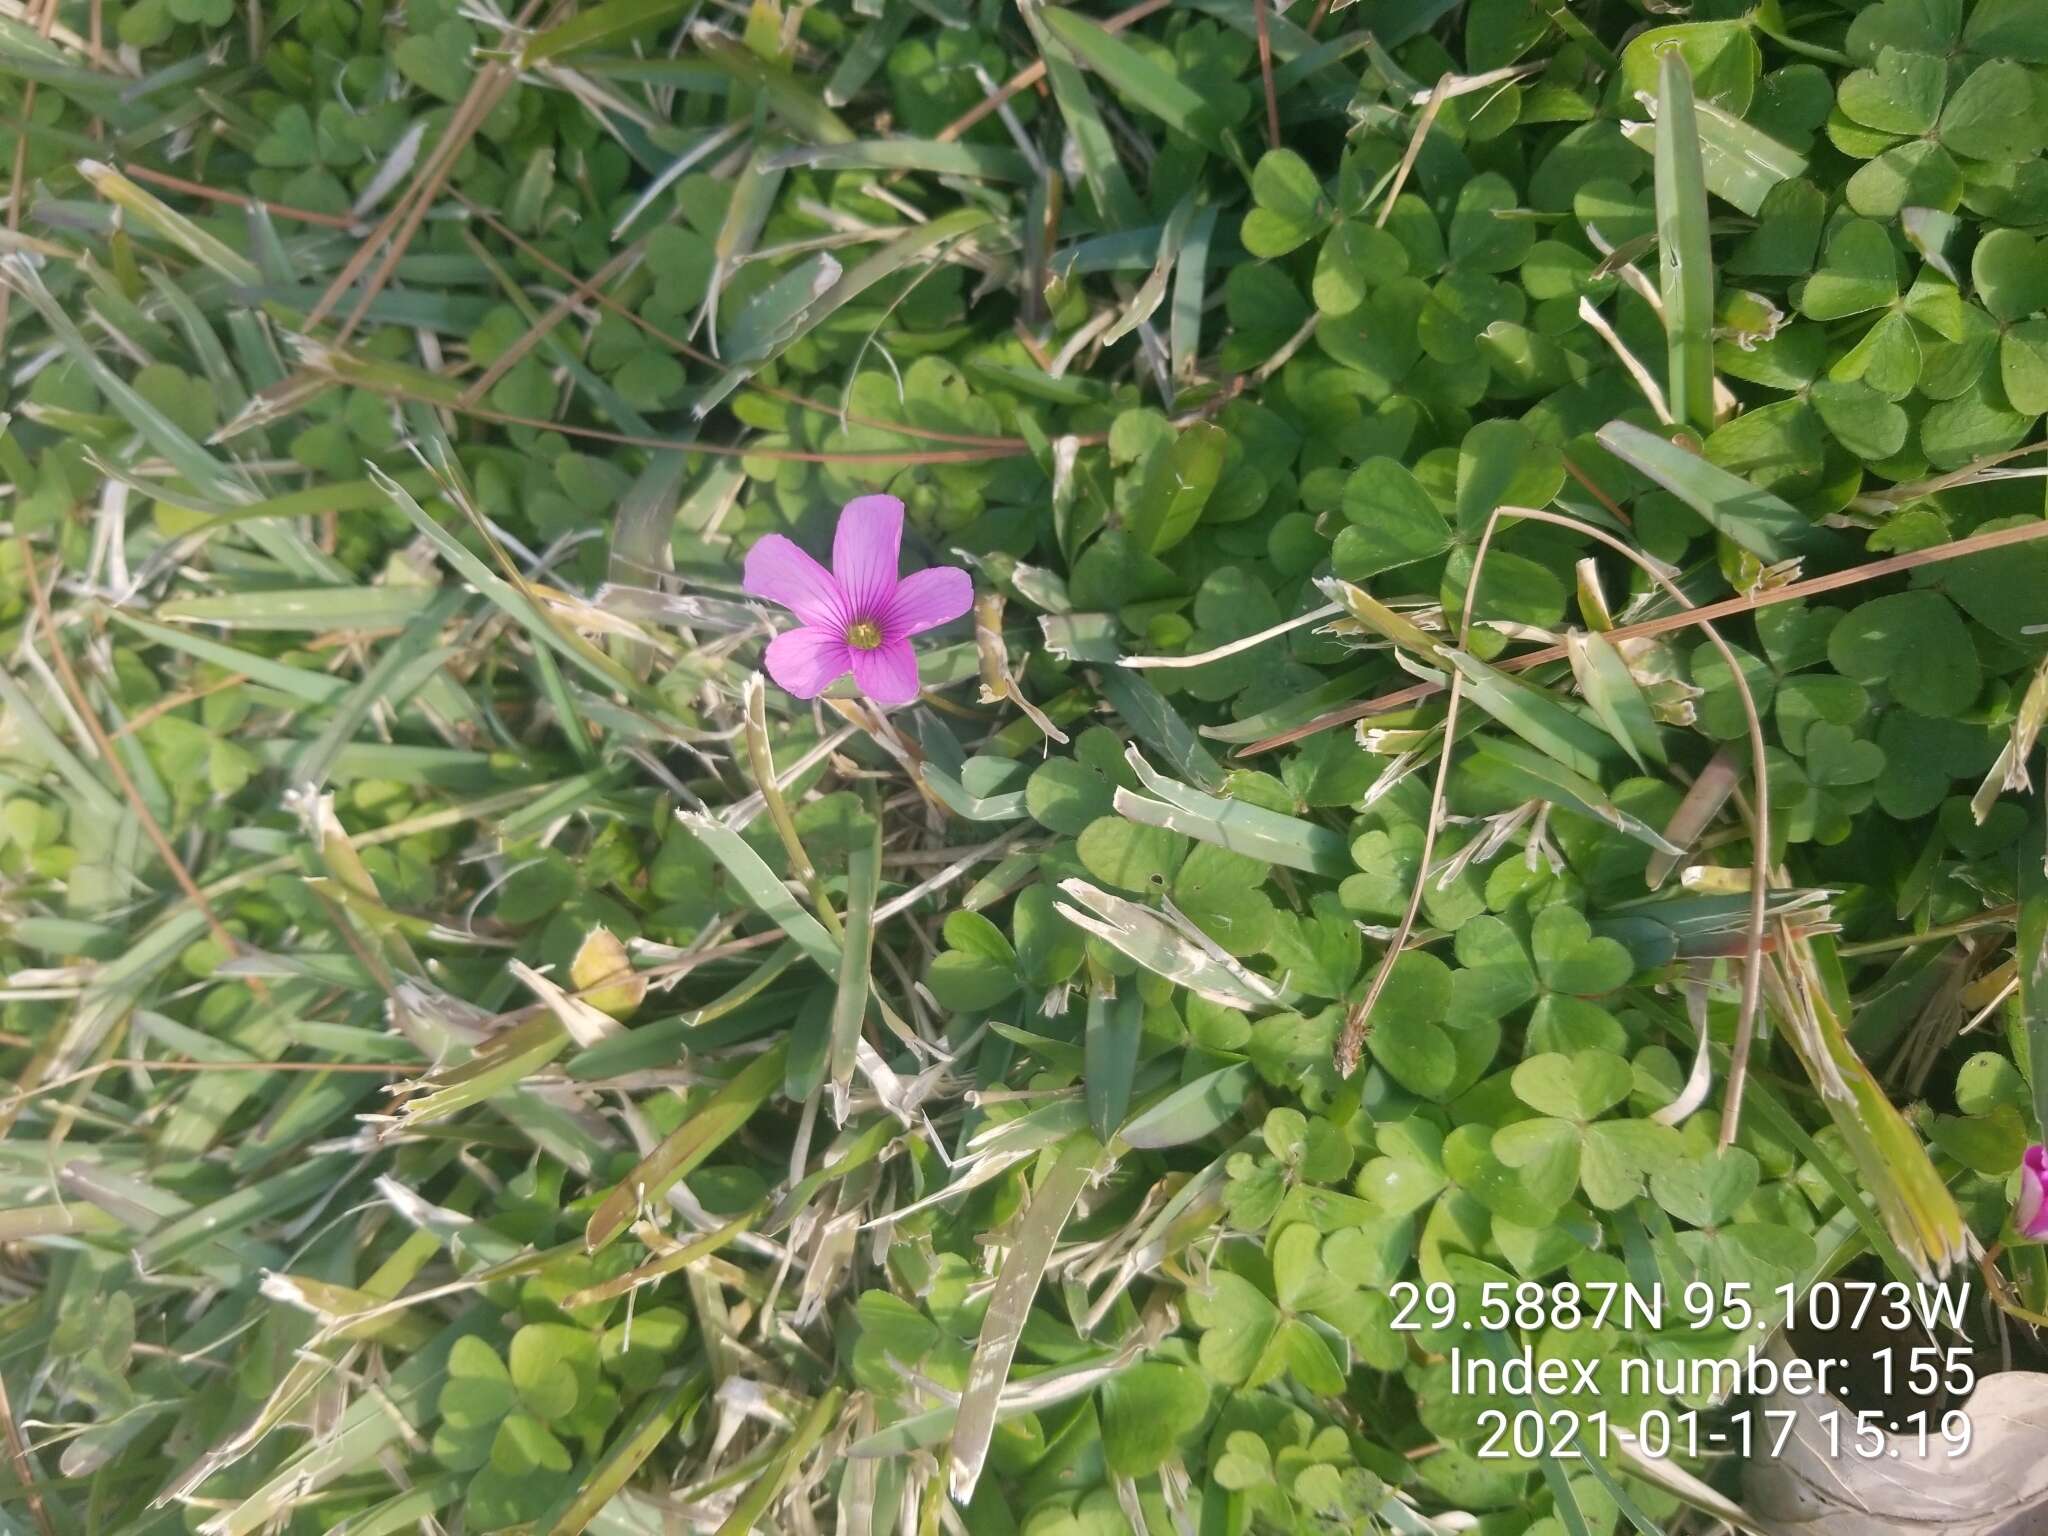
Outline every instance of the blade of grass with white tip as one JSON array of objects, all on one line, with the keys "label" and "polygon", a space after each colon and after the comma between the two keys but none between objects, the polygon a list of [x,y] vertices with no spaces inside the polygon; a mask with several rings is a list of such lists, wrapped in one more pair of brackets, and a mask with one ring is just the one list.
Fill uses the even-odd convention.
[{"label": "blade of grass with white tip", "polygon": [[1708,222],[1707,194],[1690,71],[1678,48],[1666,49],[1661,62],[1654,178],[1660,273],[1667,341],[1669,404],[1675,420],[1706,435],[1715,426],[1713,335],[1713,271]]},{"label": "blade of grass with white tip", "polygon": [[842,1126],[847,1117],[857,1044],[869,999],[875,909],[880,879],[882,817],[874,815],[872,836],[849,852],[842,947],[831,1016],[829,1070],[835,1119]]},{"label": "blade of grass with white tip", "polygon": [[844,106],[856,96],[882,66],[911,19],[911,11],[902,7],[884,7],[880,15],[863,28],[841,58],[823,92],[824,103],[835,110]]},{"label": "blade of grass with white tip", "polygon": [[741,1127],[782,1082],[787,1042],[779,1042],[752,1059],[694,1110],[606,1196],[587,1221],[584,1237],[586,1251],[595,1252],[607,1245],[627,1227],[643,1206],[659,1201],[676,1182],[700,1165]]},{"label": "blade of grass with white tip", "polygon": [[1802,512],[1780,498],[1659,435],[1619,420],[1602,427],[1596,436],[1600,445],[1693,509],[1718,532],[1767,563],[1777,563],[1805,553],[1822,554],[1839,541],[1829,531],[1810,522]]},{"label": "blade of grass with white tip", "polygon": [[[1336,830],[1241,801],[1218,799],[1158,775],[1135,746],[1126,750],[1125,758],[1145,789],[1162,801],[1173,815],[1159,820],[1159,810],[1144,810],[1141,798],[1120,787],[1116,794],[1116,810],[1132,819],[1163,826],[1269,863],[1277,863],[1309,873],[1344,875],[1353,870],[1348,840]],[[1136,813],[1125,808],[1127,799],[1140,805]]]},{"label": "blade of grass with white tip", "polygon": [[1194,383],[1199,365],[1201,323],[1206,299],[1209,255],[1217,216],[1216,208],[1204,206],[1191,222],[1177,262],[1168,326],[1171,376],[1178,387]]},{"label": "blade of grass with white tip", "polygon": [[989,822],[1006,822],[1020,819],[1028,815],[1025,792],[1021,790],[983,797],[974,796],[953,776],[928,764],[924,770],[925,782],[939,801],[956,814],[971,820]]},{"label": "blade of grass with white tip", "polygon": [[684,1016],[685,1021],[693,1027],[699,1027],[731,1012],[763,991],[786,971],[803,951],[793,940],[777,946],[749,976],[712,1001]]},{"label": "blade of grass with white tip", "polygon": [[261,274],[252,262],[105,163],[85,159],[76,168],[99,195],[115,205],[138,224],[165,239],[230,282],[242,286],[253,286],[261,282]]},{"label": "blade of grass with white tip", "polygon": [[1112,325],[1101,334],[1101,345],[1112,345],[1150,319],[1165,296],[1168,279],[1174,268],[1196,208],[1195,195],[1191,190],[1175,206],[1162,228],[1157,255],[1152,268]]},{"label": "blade of grass with white tip", "polygon": [[2048,658],[2040,662],[2026,690],[2011,725],[2006,742],[1970,803],[1975,823],[1983,825],[1999,797],[2008,790],[2026,791],[2032,787],[2027,767],[2043,727],[2048,724]]},{"label": "blade of grass with white tip", "polygon": [[552,1014],[541,1012],[495,1035],[468,1059],[425,1075],[410,1085],[415,1091],[397,1107],[397,1119],[409,1130],[442,1119],[511,1090],[552,1061],[568,1041],[568,1032]]},{"label": "blade of grass with white tip", "polygon": [[1285,1005],[1297,995],[1254,974],[1239,964],[1213,956],[1152,910],[1074,877],[1061,881],[1059,889],[1069,899],[1055,906],[1061,915],[1131,958],[1147,970],[1215,1002],[1241,1010],[1260,1011]]},{"label": "blade of grass with white tip", "polygon": [[1447,643],[1353,584],[1335,579],[1318,581],[1319,588],[1350,617],[1371,631],[1406,651],[1426,665],[1441,668],[1446,662]]},{"label": "blade of grass with white tip", "polygon": [[957,1411],[951,1443],[949,1486],[956,1503],[967,1504],[974,1496],[996,1426],[1000,1397],[1046,1266],[1060,1234],[1095,1171],[1102,1147],[1085,1133],[1068,1139],[1019,1220],[990,1297]]}]

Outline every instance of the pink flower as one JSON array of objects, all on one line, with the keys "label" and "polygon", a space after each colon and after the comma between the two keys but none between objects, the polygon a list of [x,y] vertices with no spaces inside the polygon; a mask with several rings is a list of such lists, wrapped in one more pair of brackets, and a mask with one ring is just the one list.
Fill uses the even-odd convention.
[{"label": "pink flower", "polygon": [[855,498],[842,509],[834,540],[833,569],[828,572],[789,538],[771,534],[760,539],[746,554],[743,583],[745,591],[787,608],[800,620],[800,627],[777,634],[765,653],[766,670],[778,685],[798,698],[814,698],[850,669],[861,692],[880,705],[909,704],[919,693],[917,662],[909,638],[963,615],[973,603],[972,580],[964,569],[939,565],[899,580],[897,576],[904,506],[895,496],[872,495]]},{"label": "pink flower", "polygon": [[2048,1147],[2037,1144],[2026,1149],[2021,1165],[2019,1193],[2013,1213],[2013,1224],[2020,1237],[2029,1240],[2048,1240]]}]

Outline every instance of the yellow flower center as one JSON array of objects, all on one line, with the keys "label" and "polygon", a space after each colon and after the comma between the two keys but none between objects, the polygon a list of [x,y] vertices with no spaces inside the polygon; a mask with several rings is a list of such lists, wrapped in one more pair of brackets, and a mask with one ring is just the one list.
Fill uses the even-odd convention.
[{"label": "yellow flower center", "polygon": [[851,624],[846,636],[848,644],[854,648],[866,651],[871,651],[879,648],[883,642],[881,631],[875,622],[863,619]]}]

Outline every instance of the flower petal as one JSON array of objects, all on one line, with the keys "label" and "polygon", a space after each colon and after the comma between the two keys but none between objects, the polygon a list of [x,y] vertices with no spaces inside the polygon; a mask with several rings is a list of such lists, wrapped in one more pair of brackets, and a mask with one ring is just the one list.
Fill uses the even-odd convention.
[{"label": "flower petal", "polygon": [[797,628],[778,634],[768,646],[763,660],[767,671],[778,685],[795,697],[814,698],[854,666],[847,645],[837,629]]},{"label": "flower petal", "polygon": [[788,537],[772,533],[755,542],[746,555],[742,586],[748,593],[786,607],[807,625],[842,631],[847,621],[843,591],[833,575]]},{"label": "flower petal", "polygon": [[911,636],[958,618],[973,605],[973,585],[968,572],[958,567],[936,566],[915,573],[900,582],[881,620],[882,631],[891,639]]},{"label": "flower petal", "polygon": [[2023,1158],[2018,1196],[2014,1212],[2014,1226],[2019,1235],[2028,1239],[2038,1240],[2048,1233],[2048,1220],[2044,1220],[2044,1214],[2048,1214],[2048,1149],[2038,1144],[2028,1148]]},{"label": "flower petal", "polygon": [[849,648],[855,680],[864,694],[877,704],[891,706],[907,704],[916,699],[920,687],[915,653],[907,640],[891,639],[872,651]]},{"label": "flower petal", "polygon": [[847,618],[879,620],[896,588],[904,507],[899,499],[883,494],[855,498],[842,509],[834,540],[833,571],[848,603]]}]

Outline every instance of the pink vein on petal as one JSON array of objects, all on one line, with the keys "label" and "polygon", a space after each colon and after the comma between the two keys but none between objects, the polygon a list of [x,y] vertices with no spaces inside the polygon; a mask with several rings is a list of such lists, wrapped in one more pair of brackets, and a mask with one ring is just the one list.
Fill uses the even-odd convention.
[{"label": "pink vein on petal", "polygon": [[916,635],[966,614],[973,602],[973,584],[968,572],[958,567],[940,566],[918,571],[901,581],[880,620],[883,633],[892,640]]},{"label": "pink vein on petal", "polygon": [[848,602],[848,620],[879,619],[896,588],[904,510],[903,502],[893,496],[872,495],[855,498],[842,509],[834,540],[833,573]]},{"label": "pink vein on petal", "polygon": [[915,653],[906,640],[890,640],[874,650],[851,649],[851,664],[857,684],[872,701],[885,706],[896,706],[910,703],[919,695],[919,680]]},{"label": "pink vein on petal", "polygon": [[796,697],[809,699],[817,696],[855,665],[843,636],[835,630],[801,627],[780,633],[769,643],[764,656],[765,667],[778,686]]},{"label": "pink vein on petal", "polygon": [[749,593],[786,607],[807,625],[842,631],[848,620],[841,584],[800,546],[781,534],[770,534],[758,540],[746,554],[742,586]]}]

